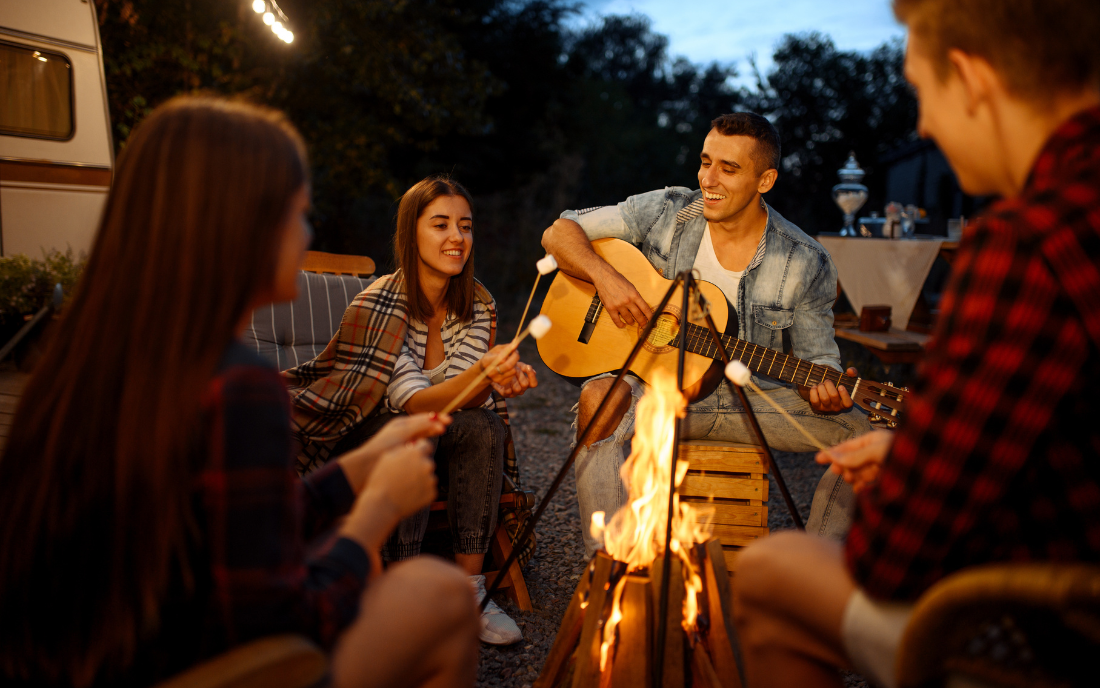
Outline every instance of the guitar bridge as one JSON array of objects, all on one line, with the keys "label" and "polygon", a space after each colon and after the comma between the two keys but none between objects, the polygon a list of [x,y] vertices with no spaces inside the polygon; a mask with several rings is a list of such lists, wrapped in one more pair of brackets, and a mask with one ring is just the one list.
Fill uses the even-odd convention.
[{"label": "guitar bridge", "polygon": [[597,293],[593,298],[584,320],[584,324],[578,337],[577,341],[583,344],[589,343],[596,324],[603,310],[602,301]]}]

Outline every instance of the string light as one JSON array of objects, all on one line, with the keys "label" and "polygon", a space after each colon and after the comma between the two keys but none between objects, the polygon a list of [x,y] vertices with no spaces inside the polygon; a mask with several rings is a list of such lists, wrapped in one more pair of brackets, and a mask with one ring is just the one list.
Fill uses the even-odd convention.
[{"label": "string light", "polygon": [[265,25],[271,27],[273,33],[281,40],[288,44],[294,41],[294,34],[285,26],[289,23],[289,19],[278,5],[276,0],[253,0],[251,7],[257,13],[262,15],[262,19]]}]

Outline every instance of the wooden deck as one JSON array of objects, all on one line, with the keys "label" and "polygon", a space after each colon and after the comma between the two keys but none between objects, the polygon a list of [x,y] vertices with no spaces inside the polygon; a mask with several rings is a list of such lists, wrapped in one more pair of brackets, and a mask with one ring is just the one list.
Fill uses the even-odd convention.
[{"label": "wooden deck", "polygon": [[30,374],[14,371],[0,371],[0,449],[5,447],[12,423],[17,403]]}]

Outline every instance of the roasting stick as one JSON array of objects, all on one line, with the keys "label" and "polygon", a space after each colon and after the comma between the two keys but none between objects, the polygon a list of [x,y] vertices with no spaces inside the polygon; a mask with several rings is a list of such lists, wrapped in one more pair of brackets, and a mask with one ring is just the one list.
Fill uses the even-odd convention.
[{"label": "roasting stick", "polygon": [[726,377],[735,384],[741,387],[749,387],[782,415],[812,444],[822,451],[828,451],[828,447],[823,444],[809,433],[792,415],[773,400],[751,380],[751,370],[741,362],[734,360],[727,365],[725,371]]},{"label": "roasting stick", "polygon": [[[526,330],[516,337],[498,357],[498,359],[507,358],[529,334],[540,340],[549,330],[552,324],[549,318],[544,315],[540,315],[533,319]],[[468,384],[466,388],[453,399],[440,413],[445,415],[450,413],[489,375],[483,368],[475,379]]]},{"label": "roasting stick", "polygon": [[537,261],[536,265],[538,273],[522,315],[517,330],[516,339],[519,338],[525,319],[534,296],[541,276],[549,274],[559,268],[556,260],[552,255],[548,254],[541,259]]}]

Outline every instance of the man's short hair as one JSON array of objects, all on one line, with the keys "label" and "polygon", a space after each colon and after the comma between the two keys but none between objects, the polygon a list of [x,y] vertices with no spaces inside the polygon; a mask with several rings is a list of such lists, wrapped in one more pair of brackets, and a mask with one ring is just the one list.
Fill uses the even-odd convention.
[{"label": "man's short hair", "polygon": [[946,80],[951,71],[947,53],[952,48],[986,59],[1005,81],[1006,87],[1016,96],[1035,101],[1064,92],[1073,92],[1100,85],[1100,3],[1095,0],[893,0],[894,11],[899,21],[905,24],[928,45],[928,53],[941,80]]},{"label": "man's short hair", "polygon": [[780,162],[781,145],[778,133],[770,121],[758,114],[750,112],[739,112],[720,116],[712,121],[712,128],[724,136],[747,136],[757,141],[753,157],[757,175],[768,169],[778,169]]}]

